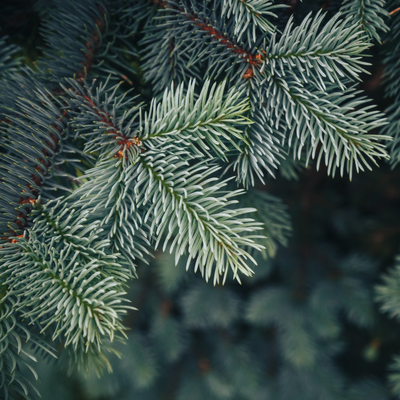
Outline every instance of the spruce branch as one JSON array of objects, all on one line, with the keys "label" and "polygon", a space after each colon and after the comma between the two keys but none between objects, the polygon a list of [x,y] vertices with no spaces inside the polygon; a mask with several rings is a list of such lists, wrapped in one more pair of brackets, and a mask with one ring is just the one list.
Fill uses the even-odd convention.
[{"label": "spruce branch", "polygon": [[226,80],[218,85],[214,84],[210,89],[210,81],[206,79],[199,95],[195,101],[195,80],[189,82],[186,92],[182,83],[176,90],[171,86],[170,90],[165,90],[161,102],[151,101],[149,112],[145,116],[140,128],[140,139],[144,145],[148,145],[152,148],[162,148],[167,145],[171,150],[171,139],[176,150],[187,148],[196,156],[207,156],[211,158],[216,156],[226,161],[226,153],[233,149],[241,152],[240,143],[246,141],[240,131],[245,126],[251,122],[242,116],[248,109],[247,101],[243,96],[243,92],[233,87],[225,94]]},{"label": "spruce branch", "polygon": [[53,102],[45,88],[28,75],[15,80],[13,86],[15,91],[18,84],[26,84],[30,89],[36,82],[37,86],[33,93],[35,99],[27,98],[15,99],[15,106],[9,108],[6,117],[8,123],[6,134],[1,137],[1,144],[6,150],[1,156],[0,170],[2,177],[2,186],[8,190],[2,191],[0,198],[0,207],[2,211],[0,218],[0,229],[5,241],[8,235],[22,234],[23,230],[27,223],[27,216],[33,203],[44,191],[61,189],[69,191],[64,187],[49,179],[53,175],[56,163],[63,159],[63,151],[74,152],[74,147],[69,144],[64,144],[68,136],[67,124],[68,116],[57,107],[57,102]]},{"label": "spruce branch", "polygon": [[241,232],[251,232],[261,229],[260,224],[249,218],[238,218],[242,214],[251,212],[255,209],[230,209],[229,206],[238,202],[229,198],[242,194],[241,189],[227,194],[219,191],[227,182],[214,182],[218,179],[212,176],[219,168],[200,164],[191,168],[187,162],[179,161],[178,156],[171,156],[150,151],[144,156],[139,159],[140,165],[137,171],[137,183],[134,190],[139,203],[145,205],[151,200],[151,206],[145,217],[145,222],[152,212],[153,218],[151,229],[155,231],[157,236],[156,249],[163,238],[163,232],[167,235],[164,241],[163,250],[165,250],[168,243],[172,239],[170,253],[175,248],[175,262],[188,251],[187,270],[191,260],[195,259],[194,271],[198,269],[207,281],[211,276],[215,261],[214,284],[219,282],[219,275],[224,275],[223,282],[225,282],[229,269],[233,270],[234,278],[240,281],[238,274],[240,272],[247,276],[253,272],[246,264],[247,259],[256,262],[242,247],[249,246],[261,251],[262,247],[252,240],[260,236],[239,236]]},{"label": "spruce branch", "polygon": [[4,36],[0,38],[0,77],[4,79],[7,75],[13,73],[20,67],[21,63],[21,57],[16,57],[16,55],[20,49],[15,45],[7,45],[7,41],[8,37]]},{"label": "spruce branch", "polygon": [[[92,68],[95,60],[95,56],[102,42],[102,38],[107,32],[108,26],[107,7],[103,1],[91,0],[84,3],[73,4],[69,1],[61,1],[59,0],[54,2],[52,15],[46,22],[43,28],[43,36],[48,47],[46,50],[46,59],[41,60],[38,66],[45,78],[54,82],[58,82],[59,77],[71,77],[75,75],[79,81],[85,78]],[[69,17],[64,19],[61,25],[57,15],[65,15],[67,8],[69,11]],[[63,48],[63,57],[59,57],[59,50]],[[83,30],[83,37],[81,37]]]},{"label": "spruce branch", "polygon": [[[87,144],[86,151],[96,145],[95,149],[101,151],[98,171],[109,171],[94,183],[87,184],[76,191],[75,195],[87,193],[91,197],[77,204],[93,204],[93,211],[107,210],[102,223],[106,223],[120,210],[134,210],[146,205],[151,198],[152,205],[143,210],[145,223],[151,218],[149,238],[157,234],[156,249],[165,229],[170,226],[163,248],[175,233],[176,224],[172,218],[178,218],[179,235],[175,237],[172,248],[177,244],[176,261],[188,250],[189,260],[196,257],[196,266],[208,280],[211,275],[214,257],[217,265],[213,283],[218,281],[218,274],[224,273],[224,281],[230,266],[236,279],[238,270],[248,275],[251,271],[243,261],[247,258],[253,259],[238,245],[246,245],[261,249],[259,245],[253,244],[251,237],[241,238],[237,232],[258,230],[258,224],[249,219],[234,220],[246,210],[227,210],[232,202],[214,192],[225,185],[204,186],[215,178],[205,179],[217,169],[200,165],[189,169],[188,161],[198,154],[198,147],[191,156],[187,151],[178,152],[178,145],[193,151],[192,141],[202,140],[200,149],[213,150],[213,156],[222,154],[228,148],[217,140],[219,134],[234,148],[233,138],[223,131],[240,139],[234,125],[248,123],[241,115],[246,109],[246,103],[241,99],[241,93],[232,90],[223,97],[224,83],[212,88],[213,100],[208,100],[209,84],[207,80],[198,99],[194,103],[194,81],[190,85],[185,95],[181,85],[177,90],[166,90],[161,103],[152,102],[149,113],[145,114],[144,121],[136,121],[138,114],[136,106],[122,113],[118,112],[123,98],[115,97],[116,85],[112,89],[112,94],[106,97],[103,103],[100,99],[107,85],[101,85],[93,96],[90,88],[74,84],[75,89],[64,89],[66,93],[71,95],[70,108],[82,108],[71,121],[81,134],[90,128],[90,134],[97,133],[93,142]],[[124,247],[124,238],[131,237],[129,229],[125,229],[125,234],[121,231],[122,217],[117,217],[111,230],[112,235],[121,230],[119,238],[120,248]],[[213,206],[206,195],[220,197]],[[123,122],[128,114],[134,114],[126,126]],[[131,225],[132,238],[128,239],[133,243],[136,229]],[[170,137],[176,138],[176,143],[170,144],[165,141]],[[188,172],[192,168],[194,178],[187,178]],[[142,222],[139,216],[135,223],[137,229]],[[115,135],[114,142],[108,139],[110,134]],[[113,131],[100,135],[105,128]],[[199,250],[200,242],[204,247],[203,252]],[[199,224],[199,232],[192,224]],[[122,139],[133,144],[120,143]],[[88,179],[95,171],[89,171]],[[115,144],[119,144],[120,151],[116,149]],[[107,107],[113,103],[112,110]]]},{"label": "spruce branch", "polygon": [[[123,153],[118,153],[118,150],[126,149],[133,158],[138,154],[140,143],[137,136],[137,121],[140,105],[135,104],[136,97],[126,99],[127,93],[119,94],[117,92],[121,83],[108,87],[108,81],[102,82],[95,88],[96,79],[90,85],[73,79],[67,79],[68,87],[62,84],[61,85],[65,94],[64,97],[65,104],[64,108],[68,110],[72,117],[71,126],[76,132],[76,137],[80,137],[85,139],[84,153],[89,153],[100,152],[102,158],[107,158],[112,154],[121,159]],[[108,95],[107,90],[111,91],[111,95]]]},{"label": "spruce branch", "polygon": [[[254,55],[245,47],[238,44],[236,40],[227,35],[226,31],[233,27],[233,20],[226,26],[220,26],[218,18],[214,14],[218,6],[210,11],[211,16],[207,12],[207,8],[199,10],[194,3],[185,1],[175,2],[167,0],[164,8],[159,10],[159,16],[155,17],[156,23],[147,29],[148,33],[147,38],[142,44],[146,46],[144,50],[146,62],[144,66],[146,72],[156,85],[157,90],[163,89],[169,84],[169,80],[163,80],[163,86],[156,82],[154,75],[151,71],[156,70],[156,65],[161,63],[159,53],[155,48],[154,44],[162,40],[164,44],[163,49],[168,49],[167,44],[173,41],[174,45],[170,55],[176,57],[173,64],[182,69],[178,84],[182,80],[187,80],[186,76],[197,77],[200,62],[208,61],[207,76],[216,78],[219,74],[225,70],[227,79],[231,81],[239,69],[242,76],[249,68],[249,63],[253,66],[257,61]],[[232,68],[232,60],[231,56],[235,56],[234,61],[239,61],[239,68]],[[158,29],[160,33],[152,36],[152,31]],[[167,60],[170,56],[163,56],[162,60]],[[169,26],[168,30],[163,29],[165,25]],[[186,68],[182,68],[183,64]]]},{"label": "spruce branch", "polygon": [[255,185],[255,176],[263,183],[265,178],[263,170],[266,170],[271,176],[276,177],[273,169],[277,169],[283,159],[285,159],[286,153],[282,147],[281,142],[284,142],[285,136],[281,121],[279,130],[269,123],[270,117],[264,101],[260,105],[259,91],[251,85],[247,83],[246,93],[250,101],[250,108],[248,112],[248,117],[253,123],[245,127],[244,134],[246,141],[241,142],[241,151],[233,161],[231,165],[237,176],[236,180],[246,188]]},{"label": "spruce branch", "polygon": [[[177,40],[176,33],[174,35],[175,27],[172,23],[166,31],[164,25],[157,23],[160,17],[154,16],[154,21],[150,21],[146,24],[145,29],[146,34],[143,38],[140,43],[143,49],[141,53],[143,59],[144,79],[149,82],[152,82],[155,93],[160,93],[172,83],[176,84],[185,81],[188,71],[180,61],[180,41]],[[190,75],[200,79],[198,68],[194,65],[190,70]],[[154,42],[158,42],[159,46],[154,47]]]},{"label": "spruce branch", "polygon": [[[351,177],[353,164],[357,172],[365,167],[370,168],[369,162],[381,157],[387,157],[384,145],[377,142],[391,138],[366,133],[372,129],[383,125],[385,121],[379,120],[372,124],[368,123],[367,106],[357,112],[355,108],[368,101],[364,98],[362,103],[347,101],[356,94],[346,88],[349,79],[358,79],[365,63],[360,56],[371,45],[355,22],[340,19],[341,13],[337,14],[323,27],[324,14],[319,13],[312,19],[310,13],[299,27],[293,28],[293,21],[289,21],[278,42],[275,33],[265,50],[251,50],[243,44],[238,45],[233,38],[231,25],[218,26],[217,19],[212,17],[216,10],[201,9],[193,3],[181,1],[179,3],[167,2],[159,19],[160,28],[168,23],[174,25],[164,37],[174,37],[175,43],[185,47],[180,56],[189,58],[188,68],[208,60],[207,73],[215,77],[225,69],[228,79],[240,75],[243,79],[240,88],[248,81],[254,93],[250,94],[252,111],[251,116],[269,124],[270,128],[249,127],[246,132],[251,144],[243,146],[234,164],[234,168],[238,173],[238,180],[246,185],[254,182],[254,175],[263,180],[263,168],[273,175],[271,167],[275,168],[279,165],[278,156],[283,155],[279,148],[286,142],[292,148],[294,157],[299,159],[305,145],[308,159],[314,158],[319,143],[323,143],[322,150],[319,155],[318,165],[324,153],[328,171],[334,173],[338,167],[342,175],[345,166]],[[317,128],[320,134],[318,139],[314,132]],[[295,128],[297,139],[292,142]],[[337,87],[344,91],[340,96]],[[354,130],[350,127],[354,124],[358,127]],[[282,109],[275,106],[281,103]],[[188,33],[187,26],[192,26]]]},{"label": "spruce branch", "polygon": [[136,164],[126,165],[122,158],[115,162],[114,158],[110,160],[104,160],[87,172],[81,179],[85,182],[67,199],[84,215],[94,224],[98,224],[103,232],[100,236],[110,241],[113,251],[121,254],[123,258],[129,263],[129,273],[115,271],[117,276],[122,273],[125,277],[132,277],[136,275],[136,260],[140,259],[147,264],[152,239],[148,227],[143,221],[143,211],[138,207],[133,199],[132,194],[128,191],[132,178],[132,171],[136,168]]},{"label": "spruce branch", "polygon": [[389,13],[385,8],[385,0],[345,0],[340,10],[347,18],[352,17],[357,19],[360,28],[368,34],[373,39],[381,43],[380,31],[384,33],[388,32],[389,28],[386,24],[385,20],[389,17]]},{"label": "spruce branch", "polygon": [[387,33],[385,43],[386,47],[384,64],[385,62],[385,68],[383,76],[385,85],[385,91],[386,97],[393,97],[393,102],[388,107],[386,111],[388,116],[389,124],[383,129],[383,133],[393,137],[393,142],[389,143],[392,167],[396,166],[400,160],[400,148],[399,144],[400,140],[399,128],[400,124],[400,77],[399,79],[400,64],[399,57],[396,56],[400,50],[400,45],[399,41],[400,33],[400,14],[394,9],[396,2],[393,1],[388,4],[389,9],[394,8],[389,22],[390,32],[390,37]]},{"label": "spruce branch", "polygon": [[326,90],[325,80],[337,84],[343,91],[346,87],[342,82],[348,77],[358,80],[361,72],[368,72],[361,66],[370,64],[362,60],[361,54],[371,46],[362,32],[358,28],[357,23],[342,18],[339,12],[326,22],[326,15],[319,11],[313,19],[311,13],[304,18],[300,25],[293,28],[293,15],[289,20],[278,40],[276,32],[272,37],[261,59],[266,65],[261,65],[260,70],[267,69],[269,74],[284,77],[288,71],[300,74],[303,82],[307,83],[310,79],[314,80],[322,90]]},{"label": "spruce branch", "polygon": [[307,161],[315,157],[318,149],[317,168],[323,157],[328,168],[328,174],[335,174],[335,170],[339,169],[342,177],[345,167],[351,179],[354,167],[356,172],[363,171],[364,167],[371,169],[369,162],[376,164],[375,158],[389,158],[384,145],[380,140],[391,140],[390,136],[368,133],[372,129],[380,127],[387,123],[383,118],[383,114],[376,111],[370,111],[374,106],[369,104],[369,99],[355,96],[360,93],[350,88],[344,93],[339,91],[317,92],[312,92],[298,83],[294,76],[292,79],[284,79],[272,76],[269,81],[268,93],[274,94],[266,96],[266,104],[278,126],[280,120],[284,118],[288,128],[288,144],[293,152],[293,157],[300,159],[303,146],[306,150]]},{"label": "spruce branch", "polygon": [[[87,348],[92,342],[100,349],[103,335],[107,335],[112,340],[116,331],[123,332],[124,328],[119,320],[120,316],[129,307],[121,303],[120,297],[126,293],[122,291],[120,284],[107,271],[108,267],[118,269],[119,265],[116,261],[116,256],[104,255],[101,260],[91,258],[86,252],[86,257],[90,257],[90,262],[85,262],[80,250],[74,249],[71,245],[52,237],[46,240],[49,232],[38,231],[35,225],[29,230],[29,239],[21,238],[14,243],[5,243],[0,251],[3,255],[1,269],[1,274],[8,289],[8,293],[5,297],[14,296],[18,297],[19,301],[17,308],[22,314],[24,318],[28,318],[32,323],[38,321],[42,325],[42,333],[52,326],[53,332],[53,340],[62,334],[65,338],[65,346],[71,344],[76,348],[83,345]],[[110,245],[104,241],[96,244],[97,250],[101,250]]]},{"label": "spruce branch", "polygon": [[267,19],[272,17],[277,18],[277,14],[274,14],[273,10],[279,8],[283,8],[286,6],[282,4],[275,4],[271,1],[257,0],[249,0],[245,1],[239,0],[224,0],[221,8],[221,16],[229,19],[231,15],[234,16],[235,21],[234,34],[239,42],[243,35],[247,34],[248,45],[250,46],[257,41],[256,28],[259,27],[261,31],[271,34],[276,30],[275,25]]},{"label": "spruce branch", "polygon": [[[47,356],[51,356],[55,358],[54,350],[40,337],[27,328],[21,321],[21,317],[16,310],[18,303],[18,299],[14,298],[6,298],[8,294],[8,288],[2,283],[1,287],[0,308],[0,363],[1,367],[0,372],[0,397],[7,399],[14,400],[14,395],[17,394],[23,398],[29,399],[32,392],[38,395],[38,392],[24,372],[22,368],[27,369],[37,381],[39,376],[29,363],[37,361],[32,353],[41,351]],[[29,350],[25,344],[28,344]]]},{"label": "spruce branch", "polygon": [[[181,262],[215,284],[225,283],[228,273],[240,282],[241,275],[250,276],[258,254],[273,257],[279,245],[287,243],[291,228],[285,206],[259,186],[277,171],[291,178],[312,159],[327,164],[328,174],[360,171],[388,156],[383,142],[396,135],[397,101],[389,109],[392,126],[379,135],[377,130],[387,122],[351,84],[360,80],[366,64],[364,57],[380,30],[385,31],[383,0],[345,0],[342,13],[330,14],[341,6],[331,2],[327,14],[308,15],[309,5],[302,5],[291,19],[269,0],[139,0],[135,1],[111,0],[53,0],[36,4],[41,20],[41,33],[46,44],[36,72],[20,68],[13,60],[15,50],[0,40],[0,73],[4,78],[0,87],[1,173],[0,220],[0,389],[13,385],[24,397],[29,384],[21,375],[23,343],[28,338],[33,351],[51,351],[43,342],[53,340],[68,371],[112,369],[105,353],[119,355],[114,346],[126,333],[122,316],[130,309],[125,300],[127,283],[138,275],[152,286],[148,297],[141,282],[131,287],[139,294],[137,302],[144,309],[146,338],[137,319],[126,352],[124,370],[134,370],[132,388],[149,389],[146,395],[156,399],[164,389],[157,381],[159,365],[177,360],[178,366],[173,375],[192,363],[194,367],[171,385],[175,397],[257,398],[261,394],[276,398],[325,398],[358,397],[366,391],[354,384],[346,394],[342,376],[334,367],[333,358],[338,353],[342,315],[361,328],[372,323],[371,295],[362,274],[371,267],[362,257],[332,264],[331,257],[301,259],[298,274],[291,273],[294,263],[265,261],[255,284],[262,284],[274,266],[281,284],[253,292],[246,306],[247,292],[256,286],[247,279],[239,298],[231,289],[212,287],[173,265]],[[173,254],[158,264],[159,286],[155,287],[152,266],[136,270],[138,262],[148,263],[153,249]],[[387,47],[398,47],[398,14],[394,0],[389,2],[392,32],[384,37]],[[388,92],[398,97],[396,52],[387,56]],[[382,302],[394,313],[396,277],[392,272],[382,288]],[[194,358],[184,352],[202,329],[216,328],[215,334],[203,335]],[[258,351],[265,345],[272,349],[266,362],[251,363],[251,346]],[[239,186],[258,186],[247,193],[242,189],[232,189],[235,173]],[[304,206],[306,222],[311,218],[311,193]],[[64,196],[53,201],[49,190],[62,189]],[[254,335],[242,336],[249,324],[258,328]],[[240,335],[226,333],[229,327],[239,327]],[[265,368],[279,379],[265,380]],[[322,268],[315,274],[314,265],[328,265],[329,273]],[[239,321],[241,308],[246,310],[246,320]],[[153,100],[140,102],[138,92]],[[396,139],[391,151],[395,156],[398,143]],[[275,331],[264,335],[271,324]],[[184,279],[188,287],[178,289]]]}]

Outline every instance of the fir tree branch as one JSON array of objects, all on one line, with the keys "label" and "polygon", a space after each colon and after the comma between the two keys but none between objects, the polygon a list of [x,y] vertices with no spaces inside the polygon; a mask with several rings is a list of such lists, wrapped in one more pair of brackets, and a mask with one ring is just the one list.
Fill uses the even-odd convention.
[{"label": "fir tree branch", "polygon": [[247,95],[250,100],[250,109],[248,113],[248,117],[253,123],[245,128],[244,135],[248,140],[241,143],[242,147],[239,154],[232,164],[233,170],[237,175],[237,181],[247,188],[255,185],[255,179],[254,174],[259,180],[264,183],[264,168],[271,176],[275,177],[272,168],[277,168],[284,156],[280,142],[285,140],[284,134],[276,129],[268,123],[270,117],[266,108],[264,102],[260,102],[258,90],[249,83],[247,83]]},{"label": "fir tree branch", "polygon": [[140,130],[140,141],[152,148],[164,148],[167,144],[171,150],[171,145],[177,149],[187,148],[196,156],[207,155],[210,159],[216,155],[226,161],[226,153],[234,148],[240,152],[240,142],[245,141],[239,128],[248,125],[250,121],[246,120],[243,115],[248,109],[246,100],[241,100],[244,94],[232,87],[227,94],[224,94],[226,81],[218,85],[214,84],[210,89],[210,81],[206,80],[198,97],[195,101],[194,99],[195,80],[189,82],[186,94],[182,83],[175,91],[172,85],[170,90],[164,91],[162,102],[152,101],[149,112],[145,114]]},{"label": "fir tree branch", "polygon": [[276,32],[272,37],[266,52],[262,57],[263,65],[260,70],[267,68],[270,75],[286,76],[285,71],[297,71],[306,84],[310,78],[315,80],[322,90],[326,90],[325,80],[338,84],[343,91],[346,87],[342,82],[345,76],[360,80],[359,76],[360,72],[367,72],[361,66],[370,64],[362,61],[360,55],[371,46],[355,23],[350,24],[348,20],[340,20],[341,15],[339,12],[321,26],[326,18],[320,11],[313,19],[309,13],[299,26],[293,28],[293,16],[290,19],[278,41]]},{"label": "fir tree branch", "polygon": [[[71,3],[63,1],[54,1],[52,16],[46,23],[43,29],[43,35],[48,47],[46,52],[47,58],[38,64],[39,69],[43,69],[43,74],[46,74],[46,78],[57,81],[59,77],[71,77],[76,75],[78,80],[82,80],[89,73],[93,66],[95,55],[102,41],[102,37],[107,33],[107,9],[103,1],[94,0],[90,0],[84,3],[74,3],[71,8]],[[66,18],[61,25],[57,16],[65,14],[67,7],[70,14],[69,18]],[[58,51],[63,48],[64,57],[59,57]],[[86,48],[83,49],[77,49],[77,44],[81,44]],[[80,37],[84,29],[83,42],[81,37]]]},{"label": "fir tree branch", "polygon": [[[73,249],[71,245],[57,244],[57,240],[53,238],[47,243],[39,238],[33,227],[28,240],[22,238],[15,243],[5,244],[0,252],[3,253],[1,269],[1,274],[10,293],[6,296],[17,296],[20,300],[18,306],[24,317],[33,322],[38,320],[43,327],[42,332],[55,325],[53,333],[53,340],[63,333],[65,337],[65,345],[73,344],[76,348],[82,339],[86,338],[86,348],[90,343],[94,343],[100,348],[102,336],[107,335],[113,340],[115,330],[123,333],[123,328],[119,320],[119,315],[124,313],[128,306],[120,305],[121,301],[120,297],[124,294],[119,283],[111,276],[100,279],[101,274],[99,270],[108,265],[113,266],[115,257],[110,257],[104,263],[94,259],[87,263],[77,260],[80,252]],[[108,244],[103,242],[99,247],[104,247]]]},{"label": "fir tree branch", "polygon": [[[266,105],[278,125],[280,118],[285,118],[290,133],[288,137],[288,144],[293,150],[294,157],[300,159],[303,146],[306,146],[307,160],[314,158],[319,144],[322,143],[317,161],[317,167],[323,156],[328,167],[328,172],[333,174],[338,167],[342,176],[345,166],[351,180],[353,165],[357,172],[365,167],[370,168],[368,161],[376,163],[375,158],[388,158],[384,145],[378,141],[383,140],[391,140],[390,136],[371,134],[367,131],[386,124],[382,114],[377,111],[368,111],[374,106],[368,105],[368,98],[354,98],[357,93],[351,88],[344,93],[340,92],[324,93],[313,93],[298,84],[296,79],[284,79],[271,76],[266,97]],[[279,103],[282,108],[276,107]],[[271,97],[269,93],[275,93]],[[374,119],[375,116],[382,119]]]},{"label": "fir tree branch", "polygon": [[208,186],[217,179],[210,177],[218,167],[210,168],[202,165],[190,168],[187,163],[181,161],[175,156],[167,156],[151,151],[139,159],[141,168],[137,169],[138,181],[134,189],[139,204],[145,204],[150,200],[152,204],[147,213],[144,222],[151,214],[155,215],[151,227],[158,237],[156,247],[162,239],[165,230],[167,235],[164,241],[163,251],[174,235],[170,252],[176,247],[175,254],[175,263],[187,250],[189,254],[187,264],[188,269],[191,259],[195,259],[195,272],[198,268],[207,281],[211,276],[215,259],[214,284],[219,282],[219,275],[224,274],[224,282],[229,269],[232,269],[235,278],[239,280],[238,271],[248,276],[253,271],[245,264],[246,259],[254,260],[241,246],[248,246],[260,249],[262,248],[252,241],[253,236],[243,237],[239,236],[239,232],[250,232],[260,229],[259,224],[250,219],[238,219],[239,215],[253,211],[252,209],[229,209],[228,206],[237,202],[228,198],[239,195],[240,190],[224,195],[219,191],[227,182],[223,182]]},{"label": "fir tree branch", "polygon": [[119,274],[124,274],[125,280],[131,275],[135,275],[135,263],[137,258],[147,263],[151,238],[148,227],[143,222],[142,211],[135,204],[131,195],[127,190],[131,181],[132,171],[136,168],[135,164],[127,166],[123,159],[115,160],[102,160],[95,168],[88,171],[81,179],[87,181],[68,198],[80,211],[82,216],[87,216],[93,224],[98,224],[104,232],[100,237],[106,238],[112,245],[112,250],[120,253],[130,264],[130,274],[120,270]]},{"label": "fir tree branch", "polygon": [[7,74],[14,73],[20,66],[22,61],[21,57],[16,57],[16,55],[20,50],[17,46],[13,45],[8,45],[6,44],[8,37],[4,36],[0,38],[0,77],[5,78]]},{"label": "fir tree branch", "polygon": [[221,17],[225,16],[229,19],[231,15],[235,17],[235,23],[234,34],[239,42],[243,34],[247,33],[248,44],[250,46],[257,41],[256,28],[257,26],[264,32],[271,34],[275,31],[275,26],[266,18],[264,16],[277,18],[277,15],[271,10],[287,7],[282,4],[274,4],[270,1],[258,0],[224,0],[222,4]]},{"label": "fir tree branch", "polygon": [[[3,215],[0,216],[0,229],[4,235],[10,234],[12,235],[21,234],[28,221],[27,216],[34,202],[42,191],[45,183],[52,174],[56,161],[60,158],[64,148],[62,141],[66,141],[68,135],[67,128],[67,122],[68,116],[58,108],[49,97],[44,88],[36,82],[39,88],[35,90],[36,100],[23,99],[16,100],[16,105],[7,114],[8,125],[7,134],[2,137],[1,143],[8,151],[2,154],[2,163],[0,167],[2,174],[2,186],[7,188],[0,197],[0,205]],[[28,76],[24,78],[20,77],[19,81],[30,87],[35,81],[30,81],[31,77]],[[53,182],[48,187],[66,189]],[[66,145],[67,151],[71,151],[71,146]],[[3,240],[7,240],[6,236]]]},{"label": "fir tree branch", "polygon": [[[399,40],[400,34],[400,13],[394,11],[389,22],[390,32],[390,37],[387,33],[385,43],[386,47],[384,63],[385,63],[385,68],[383,76],[384,80],[386,97],[393,97],[392,105],[391,103],[386,111],[388,116],[389,124],[383,129],[383,133],[393,137],[393,142],[389,144],[392,167],[396,166],[400,160],[400,133],[400,79],[399,75],[400,67],[400,61],[397,55],[400,50],[400,44]],[[391,2],[389,7],[394,7],[397,2]]]},{"label": "fir tree branch", "polygon": [[340,10],[346,18],[352,17],[358,20],[361,30],[365,31],[371,38],[377,40],[380,44],[381,40],[379,31],[386,33],[389,29],[384,20],[390,15],[385,8],[385,0],[345,0]]},{"label": "fir tree branch", "polygon": [[38,380],[37,374],[30,364],[30,361],[36,362],[37,361],[32,352],[26,349],[25,342],[32,349],[43,352],[44,356],[51,356],[56,358],[52,348],[40,338],[25,327],[20,321],[20,316],[16,310],[19,301],[15,298],[6,298],[8,290],[2,281],[0,289],[1,290],[0,299],[0,363],[1,367],[0,374],[0,396],[13,400],[15,394],[19,394],[22,398],[29,399],[30,392],[39,393],[36,389],[21,367],[27,368],[32,374],[35,379]]}]

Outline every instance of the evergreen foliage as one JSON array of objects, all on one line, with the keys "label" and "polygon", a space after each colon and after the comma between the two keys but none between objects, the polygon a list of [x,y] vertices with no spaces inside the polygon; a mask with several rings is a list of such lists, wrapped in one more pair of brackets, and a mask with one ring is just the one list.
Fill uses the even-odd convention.
[{"label": "evergreen foliage", "polygon": [[[362,254],[338,255],[330,246],[322,246],[301,264],[299,277],[289,270],[297,261],[288,252],[274,260],[280,245],[286,246],[293,229],[287,206],[266,190],[275,176],[293,179],[306,167],[348,177],[390,159],[393,166],[399,161],[399,12],[395,1],[371,0],[332,1],[329,7],[316,0],[295,10],[279,1],[257,0],[37,0],[29,11],[40,21],[41,53],[31,69],[21,60],[21,49],[7,36],[0,37],[0,399],[34,398],[36,390],[26,373],[28,368],[38,379],[32,364],[36,356],[52,359],[89,388],[82,376],[116,370],[102,380],[99,393],[89,389],[86,397],[206,399],[387,399],[390,391],[379,379],[351,379],[336,365],[342,346],[343,320],[361,330],[373,327],[377,320],[373,290],[378,264]],[[386,93],[392,100],[384,115],[359,88],[370,67],[368,56],[378,46],[384,46]],[[383,312],[399,317],[399,267],[392,269],[375,290]],[[390,378],[392,393],[400,397],[399,360],[395,357]]]},{"label": "evergreen foliage", "polygon": [[[400,81],[397,73],[400,67],[398,57],[396,57],[396,52],[398,55],[399,47],[398,38],[400,34],[400,16],[398,12],[394,12],[390,21],[390,37],[388,37],[385,44],[386,48],[386,56],[385,61],[386,67],[384,76],[385,80],[386,96],[393,98],[393,102],[388,106],[387,113],[390,124],[387,125],[385,131],[393,136],[395,140],[390,144],[391,156],[391,161],[392,165],[397,165],[399,158],[399,150],[398,146],[399,138],[398,134],[399,130],[399,123],[400,117],[399,113],[400,95]],[[396,1],[390,3],[392,10],[396,10],[398,5]]]},{"label": "evergreen foliage", "polygon": [[389,12],[385,8],[385,1],[381,0],[376,0],[368,1],[362,0],[358,1],[350,0],[345,0],[340,10],[347,16],[354,16],[359,22],[361,29],[367,33],[371,38],[379,42],[381,41],[380,32],[385,33],[389,31],[389,27],[387,26],[386,21],[389,16]]}]

